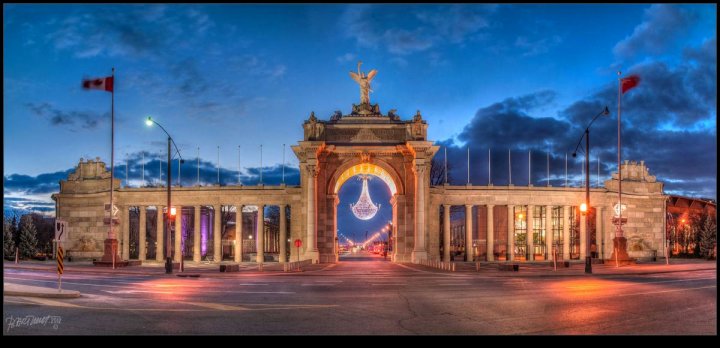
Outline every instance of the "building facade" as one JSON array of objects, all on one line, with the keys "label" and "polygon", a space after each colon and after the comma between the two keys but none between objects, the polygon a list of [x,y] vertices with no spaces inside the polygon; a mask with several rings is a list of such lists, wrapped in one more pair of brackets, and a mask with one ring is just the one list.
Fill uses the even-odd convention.
[{"label": "building facade", "polygon": [[[167,210],[167,189],[162,187],[148,188],[121,187],[119,178],[114,183],[119,258],[148,260],[150,255],[161,262],[170,237],[170,255],[175,260],[249,261],[247,254],[253,250],[252,261],[261,262],[271,259],[281,261],[310,259],[316,262],[337,262],[339,253],[337,239],[337,210],[339,189],[351,177],[361,174],[376,176],[386,183],[392,195],[392,260],[396,262],[418,262],[427,258],[450,260],[450,253],[462,247],[462,258],[468,261],[530,261],[583,259],[589,253],[600,258],[611,258],[616,232],[613,219],[618,187],[617,172],[599,188],[590,189],[590,213],[580,214],[578,207],[585,197],[584,188],[566,187],[442,185],[430,186],[430,162],[439,148],[427,139],[427,124],[419,110],[410,120],[403,120],[392,110],[384,115],[377,104],[353,105],[351,114],[344,115],[338,111],[327,120],[318,120],[313,112],[303,124],[304,138],[292,148],[300,163],[300,186],[212,186],[172,187],[172,203],[182,214],[169,225],[162,218]],[[109,192],[110,175],[102,161],[81,159],[73,173],[60,182],[60,192],[52,196],[57,206],[56,218],[67,221],[69,226],[65,247],[69,255],[78,258],[100,258],[110,225]],[[622,166],[624,218],[628,219],[623,228],[630,253],[650,250],[664,256],[666,201],[662,183],[656,181],[643,162],[625,161]],[[266,206],[276,206],[279,212],[277,236],[267,237],[264,211]],[[462,227],[451,227],[449,209],[459,205],[465,212]],[[223,215],[255,211],[254,220],[232,218],[224,222]],[[235,228],[235,233],[209,233],[229,229]],[[207,244],[212,244],[212,257],[207,256]],[[129,218],[132,211],[138,214],[137,220]],[[137,238],[131,238],[131,230],[138,231]],[[303,244],[298,248],[293,245],[297,239]],[[266,259],[266,252],[278,255]],[[451,234],[451,229],[463,232]]]}]

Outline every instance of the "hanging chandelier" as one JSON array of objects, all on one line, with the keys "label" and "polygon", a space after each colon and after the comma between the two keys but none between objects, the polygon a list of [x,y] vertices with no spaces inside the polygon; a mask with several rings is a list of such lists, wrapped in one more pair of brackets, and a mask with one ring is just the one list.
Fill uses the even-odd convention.
[{"label": "hanging chandelier", "polygon": [[373,218],[376,214],[379,209],[380,204],[376,205],[372,202],[368,189],[368,179],[369,179],[367,175],[362,175],[359,179],[363,180],[363,184],[361,194],[358,200],[355,204],[350,204],[351,209],[353,213],[358,219],[363,220],[368,220]]}]

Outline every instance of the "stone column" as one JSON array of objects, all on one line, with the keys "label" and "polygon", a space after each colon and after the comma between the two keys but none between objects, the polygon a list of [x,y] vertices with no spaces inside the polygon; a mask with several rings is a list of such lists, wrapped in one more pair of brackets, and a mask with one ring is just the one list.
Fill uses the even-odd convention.
[{"label": "stone column", "polygon": [[163,211],[164,206],[160,205],[156,206],[157,210],[156,226],[156,260],[160,262],[164,262],[164,229],[165,219]]},{"label": "stone column", "polygon": [[214,248],[214,254],[213,259],[215,263],[221,262],[222,258],[222,247],[221,243],[222,237],[221,225],[222,205],[214,205],[214,226],[213,230]]},{"label": "stone column", "polygon": [[563,214],[562,218],[563,222],[563,260],[570,260],[570,219],[569,221],[570,213],[570,206],[565,205],[563,208]]},{"label": "stone column", "polygon": [[146,248],[146,236],[147,232],[146,223],[146,206],[139,206],[139,251],[138,260],[142,261],[146,260],[147,249]]},{"label": "stone column", "polygon": [[587,217],[587,213],[581,213],[580,218],[580,259],[584,261],[587,253],[587,245],[588,241],[587,230],[587,223],[586,225]]},{"label": "stone column", "polygon": [[175,230],[175,236],[174,247],[173,260],[176,262],[180,262],[183,256],[182,243],[182,206],[176,205]]},{"label": "stone column", "polygon": [[465,238],[466,240],[465,251],[466,261],[470,262],[474,261],[473,237],[472,210],[473,205],[465,205],[465,218],[466,216],[465,229],[466,234]]},{"label": "stone column", "polygon": [[280,230],[279,237],[279,262],[287,262],[287,243],[288,245],[287,238],[288,240],[287,233],[287,228],[286,205],[284,204],[279,205],[280,211],[280,219],[279,226]]},{"label": "stone column", "polygon": [[260,263],[264,262],[264,205],[259,203],[258,208],[257,231],[256,245],[257,253],[256,262]]},{"label": "stone column", "polygon": [[243,204],[236,204],[236,212],[235,235],[234,258],[234,262],[238,263],[242,262],[242,240],[243,240],[242,236],[243,224],[242,214]]},{"label": "stone column", "polygon": [[507,251],[507,255],[506,259],[511,261],[514,260],[514,249],[515,245],[514,230],[514,205],[508,205],[508,212],[507,241],[508,246]]},{"label": "stone column", "polygon": [[600,206],[596,208],[596,215],[595,241],[597,256],[597,258],[604,259],[604,251],[602,247],[602,242],[604,235],[603,217],[603,213],[604,207]]},{"label": "stone column", "polygon": [[201,262],[201,238],[200,240],[201,232],[201,206],[194,206],[194,220],[193,218],[194,223],[193,244],[193,262]]},{"label": "stone column", "polygon": [[308,165],[307,168],[308,173],[307,178],[308,183],[307,200],[307,241],[306,254],[315,261],[315,258],[319,258],[317,246],[316,232],[316,193],[315,184],[317,176],[319,172],[315,165]]},{"label": "stone column", "polygon": [[425,176],[426,164],[415,164],[414,168],[416,176],[415,219],[415,223],[414,248],[412,254],[412,262],[417,263],[427,258],[427,254],[425,244]]},{"label": "stone column", "polygon": [[545,260],[552,260],[553,256],[553,242],[552,219],[552,208],[554,207],[547,205],[549,206],[545,206]]},{"label": "stone column", "polygon": [[527,212],[526,217],[527,221],[526,223],[527,229],[527,233],[526,237],[527,245],[526,261],[530,261],[534,260],[534,222],[533,224],[534,206],[532,205],[527,205]]},{"label": "stone column", "polygon": [[494,230],[493,221],[494,223],[493,215],[494,205],[487,205],[487,249],[487,261],[494,261]]},{"label": "stone column", "polygon": [[447,262],[450,261],[450,241],[451,237],[450,230],[450,205],[444,203],[443,208],[443,214],[444,212],[443,219],[443,261]]},{"label": "stone column", "polygon": [[129,255],[130,235],[129,230],[130,232],[129,206],[121,206],[122,210],[121,212],[122,226],[122,260],[129,260]]}]

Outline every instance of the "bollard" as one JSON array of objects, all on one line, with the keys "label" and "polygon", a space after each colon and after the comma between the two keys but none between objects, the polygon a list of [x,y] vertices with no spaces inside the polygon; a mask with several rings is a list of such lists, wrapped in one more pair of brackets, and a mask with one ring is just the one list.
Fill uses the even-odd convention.
[{"label": "bollard", "polygon": [[16,247],[16,251],[15,264],[18,264],[19,262],[19,247]]},{"label": "bollard", "polygon": [[590,274],[592,274],[592,261],[590,256],[587,256],[585,260],[585,273]]},{"label": "bollard", "polygon": [[170,257],[167,257],[166,260],[165,266],[166,274],[171,274],[172,272],[172,261]]}]

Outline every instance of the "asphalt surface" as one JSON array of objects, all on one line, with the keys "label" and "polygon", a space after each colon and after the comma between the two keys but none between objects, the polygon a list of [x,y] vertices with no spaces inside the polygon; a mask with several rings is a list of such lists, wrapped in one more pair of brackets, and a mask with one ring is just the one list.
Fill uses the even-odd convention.
[{"label": "asphalt surface", "polygon": [[[545,268],[535,276],[516,276],[509,272],[443,272],[424,266],[393,264],[372,253],[346,256],[339,264],[324,265],[302,273],[245,272],[186,278],[161,274],[116,274],[112,270],[95,272],[66,272],[63,278],[63,289],[81,291],[81,297],[73,299],[52,299],[4,295],[4,335],[115,334],[212,334],[235,335],[258,334],[286,335],[345,334],[375,335],[380,334],[494,334],[505,335],[610,334],[717,335],[717,269],[629,274],[586,274],[578,273],[555,276]],[[51,272],[29,269],[11,269],[5,268],[3,281],[24,285],[57,288],[57,276]]]}]

